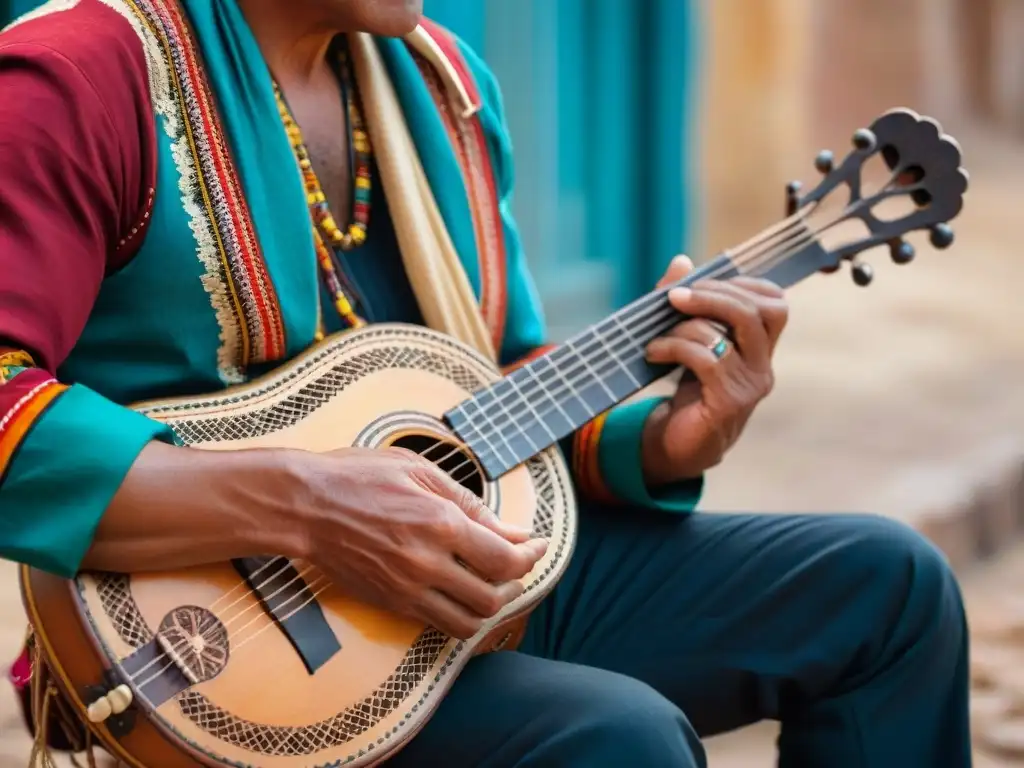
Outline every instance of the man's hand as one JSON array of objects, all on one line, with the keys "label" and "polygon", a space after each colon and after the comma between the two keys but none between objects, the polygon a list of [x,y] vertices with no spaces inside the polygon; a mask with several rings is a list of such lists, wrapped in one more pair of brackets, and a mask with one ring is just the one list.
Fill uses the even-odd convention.
[{"label": "man's hand", "polygon": [[[648,345],[647,356],[652,363],[681,366],[692,372],[698,381],[682,381],[672,400],[653,412],[646,423],[643,441],[644,473],[651,487],[698,476],[718,463],[737,440],[757,404],[767,396],[773,387],[772,355],[788,318],[788,307],[781,289],[767,281],[742,276],[725,281],[702,280],[687,288],[672,289],[668,300],[680,313],[692,317]],[[681,256],[674,259],[658,287],[678,281],[693,269],[692,261]]]},{"label": "man's hand", "polygon": [[547,550],[546,540],[530,538],[530,532],[504,524],[478,498],[429,461],[403,449],[370,450],[346,449],[314,459],[300,471],[307,489],[296,521],[308,531],[303,557],[319,567],[341,587],[364,601],[425,622],[452,636],[465,639],[477,633],[485,622],[524,591],[521,582]]}]

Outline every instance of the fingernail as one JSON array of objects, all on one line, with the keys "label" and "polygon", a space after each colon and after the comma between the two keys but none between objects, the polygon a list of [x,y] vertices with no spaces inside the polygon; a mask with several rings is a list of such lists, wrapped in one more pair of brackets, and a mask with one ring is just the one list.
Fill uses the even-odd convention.
[{"label": "fingernail", "polygon": [[673,260],[674,265],[688,268],[692,266],[692,260],[688,256],[684,255],[677,255]]},{"label": "fingernail", "polygon": [[685,302],[691,297],[692,293],[691,289],[683,287],[678,287],[670,290],[668,294],[669,300],[673,302]]},{"label": "fingernail", "polygon": [[662,346],[663,346],[662,339],[655,339],[646,346],[645,351],[645,357],[650,361],[656,360],[659,356]]}]

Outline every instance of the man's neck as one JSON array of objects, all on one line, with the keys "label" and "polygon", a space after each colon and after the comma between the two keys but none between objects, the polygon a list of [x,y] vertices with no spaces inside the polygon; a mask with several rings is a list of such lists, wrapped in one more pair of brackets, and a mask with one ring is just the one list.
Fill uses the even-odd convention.
[{"label": "man's neck", "polygon": [[333,37],[346,30],[340,29],[325,16],[317,14],[313,3],[286,3],[279,0],[238,0],[239,5],[258,44],[272,74],[279,82],[300,85],[308,84],[325,74],[327,51]]}]

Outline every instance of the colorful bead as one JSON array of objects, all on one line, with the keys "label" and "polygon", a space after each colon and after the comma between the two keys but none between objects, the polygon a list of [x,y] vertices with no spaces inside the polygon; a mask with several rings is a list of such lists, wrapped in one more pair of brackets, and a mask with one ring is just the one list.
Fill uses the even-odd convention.
[{"label": "colorful bead", "polygon": [[[280,115],[297,160],[302,176],[313,226],[314,241],[318,263],[336,310],[350,327],[355,328],[365,325],[365,321],[357,315],[353,303],[345,291],[329,247],[350,250],[365,243],[369,221],[372,187],[370,170],[372,149],[368,135],[365,131],[354,81],[344,51],[338,51],[338,67],[346,95],[352,95],[346,102],[355,160],[352,211],[352,221],[345,232],[341,229],[329,210],[328,202],[317,177],[300,129],[291,114],[276,81],[274,90]],[[324,335],[322,317],[318,321],[316,339],[321,341]]]}]

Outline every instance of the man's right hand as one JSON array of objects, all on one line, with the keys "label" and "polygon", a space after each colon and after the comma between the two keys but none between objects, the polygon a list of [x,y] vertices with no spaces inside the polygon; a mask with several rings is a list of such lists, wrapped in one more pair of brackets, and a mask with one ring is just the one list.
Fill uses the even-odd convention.
[{"label": "man's right hand", "polygon": [[485,622],[524,591],[521,582],[547,550],[546,540],[532,539],[529,531],[504,524],[474,495],[426,459],[403,449],[345,449],[302,461],[301,482],[305,487],[297,514],[306,532],[303,557],[320,568],[333,582],[359,599],[427,623],[454,637],[465,639],[477,633]]}]

